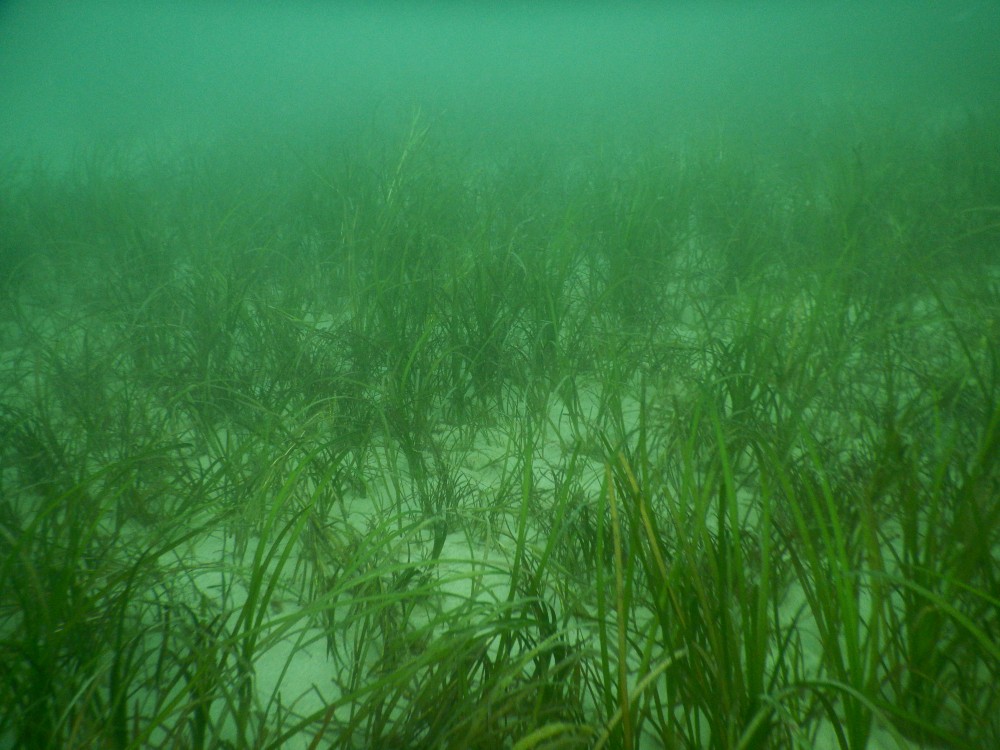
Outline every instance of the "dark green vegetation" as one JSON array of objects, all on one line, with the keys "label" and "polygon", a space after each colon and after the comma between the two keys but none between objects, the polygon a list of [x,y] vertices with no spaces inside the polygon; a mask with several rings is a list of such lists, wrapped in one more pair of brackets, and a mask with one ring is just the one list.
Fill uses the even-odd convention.
[{"label": "dark green vegetation", "polygon": [[324,153],[237,154],[137,166],[98,156],[65,178],[8,168],[0,197],[2,368],[0,372],[0,745],[36,748],[224,747],[533,748],[552,747],[863,748],[877,738],[905,747],[1000,748],[1000,165],[995,120],[982,116],[940,135],[821,134],[777,154],[714,141],[682,148],[500,148],[483,156],[458,150],[418,118],[397,137],[347,140]]}]

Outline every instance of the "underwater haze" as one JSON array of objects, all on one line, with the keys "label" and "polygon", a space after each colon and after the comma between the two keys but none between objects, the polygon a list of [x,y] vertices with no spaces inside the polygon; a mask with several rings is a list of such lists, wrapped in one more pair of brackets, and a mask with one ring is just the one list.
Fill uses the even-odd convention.
[{"label": "underwater haze", "polygon": [[1000,8],[997,2],[352,2],[11,0],[0,5],[0,750],[383,748],[387,750],[980,750],[1000,747]]},{"label": "underwater haze", "polygon": [[93,141],[131,147],[156,140],[202,141],[263,132],[283,136],[355,126],[417,107],[449,126],[491,140],[527,135],[654,128],[674,135],[737,126],[753,130],[761,138],[783,138],[814,114],[850,108],[930,121],[952,117],[965,105],[996,99],[1000,86],[997,40],[1000,33],[1000,8],[995,2],[607,2],[401,2],[397,3],[251,2],[117,2],[77,3],[13,0],[0,7],[1,127],[7,147],[57,160]]}]

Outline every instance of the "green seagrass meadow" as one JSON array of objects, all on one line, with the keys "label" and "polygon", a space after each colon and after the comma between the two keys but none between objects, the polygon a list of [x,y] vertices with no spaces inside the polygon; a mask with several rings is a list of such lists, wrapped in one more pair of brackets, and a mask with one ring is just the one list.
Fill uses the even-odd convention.
[{"label": "green seagrass meadow", "polygon": [[522,138],[483,145],[418,112],[397,124],[287,144],[264,140],[142,155],[93,148],[60,173],[7,158],[0,185],[0,748],[73,748],[712,748],[939,748],[975,750],[1000,747],[1000,160],[998,112],[970,112],[942,129],[846,118],[803,131],[778,147],[721,131],[662,141],[650,134],[597,134],[570,144]]}]

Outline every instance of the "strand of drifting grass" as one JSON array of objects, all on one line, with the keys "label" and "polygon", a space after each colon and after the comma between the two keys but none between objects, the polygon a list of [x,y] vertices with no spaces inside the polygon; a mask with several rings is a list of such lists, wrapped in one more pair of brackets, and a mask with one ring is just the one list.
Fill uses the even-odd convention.
[{"label": "strand of drifting grass", "polygon": [[[684,654],[695,663],[680,679],[694,681],[693,704],[677,707],[690,717],[701,715],[710,722],[712,742],[733,747],[737,742],[756,743],[771,730],[769,723],[776,697],[791,699],[796,693],[782,687],[799,673],[789,675],[782,659],[790,647],[794,625],[785,626],[785,634],[779,638],[777,600],[770,584],[773,550],[770,541],[770,502],[767,495],[753,531],[762,536],[759,562],[746,560],[739,539],[747,533],[736,505],[736,478],[728,457],[727,440],[720,417],[709,408],[714,440],[710,445],[720,488],[717,500],[695,488],[695,471],[686,469],[684,484],[678,494],[694,491],[697,497],[693,523],[668,505],[677,530],[679,551],[668,569],[663,547],[664,538],[649,507],[649,498],[654,495],[645,432],[645,408],[640,406],[639,446],[634,459],[640,472],[633,471],[633,462],[620,451],[614,464],[614,481],[628,499],[630,525],[639,535],[632,544],[645,572],[654,610],[666,645],[680,637]],[[689,426],[691,436],[683,464],[691,468],[696,452],[699,416]],[[714,543],[705,522],[713,504],[717,509],[719,527]],[[776,650],[775,666],[766,673],[773,643]],[[746,573],[751,569],[762,568],[758,579],[751,582]],[[691,736],[698,736],[697,723],[681,731]],[[738,602],[738,613],[730,613],[730,597]],[[691,603],[679,600],[688,586]],[[701,560],[710,565],[706,581]],[[690,619],[694,605],[696,618]]]},{"label": "strand of drifting grass", "polygon": [[[559,645],[562,636],[558,631],[532,643],[516,655],[493,658],[493,668],[485,668],[480,659],[490,641],[502,642],[532,626],[533,619],[517,614],[530,600],[517,599],[512,603],[500,602],[483,624],[460,620],[456,627],[454,614],[443,613],[421,626],[419,630],[431,633],[443,627],[444,632],[428,640],[428,645],[387,671],[344,692],[334,701],[281,733],[268,747],[278,748],[312,723],[320,725],[314,744],[333,726],[334,712],[349,706],[352,714],[333,729],[339,744],[352,742],[360,730],[368,744],[384,741],[388,732],[395,736],[417,733],[426,727],[422,713],[404,716],[391,724],[387,706],[397,706],[407,712],[406,704],[432,706],[437,710],[447,706],[448,715],[437,736],[425,737],[424,742],[441,742],[441,746],[467,747],[476,746],[490,736],[490,727],[502,724],[503,716],[522,698],[528,705],[536,700],[537,683],[530,681],[517,685],[529,666]],[[449,683],[457,669],[467,675],[467,688],[455,705]],[[395,597],[399,602],[420,595],[420,591],[396,592]]]},{"label": "strand of drifting grass", "polygon": [[[689,651],[685,648],[677,650],[650,670],[635,686],[631,694],[631,701],[618,707],[606,723],[605,727],[594,746],[592,750],[601,750],[609,741],[614,730],[619,723],[624,723],[634,704],[645,691],[651,685],[668,669],[676,664],[681,659],[686,657]],[[625,744],[624,747],[632,747],[633,745]]]},{"label": "strand of drifting grass", "polygon": [[522,421],[520,459],[522,467],[520,503],[511,573],[511,580],[508,595],[508,602],[512,602],[518,591],[523,568],[526,551],[526,539],[531,498],[534,486],[533,457],[535,446],[535,431],[529,418]]},{"label": "strand of drifting grass", "polygon": [[[846,747],[863,747],[871,731],[872,714],[868,707],[870,700],[855,700],[856,695],[874,695],[878,679],[880,637],[876,621],[885,602],[886,592],[877,588],[871,599],[868,618],[862,617],[856,589],[860,582],[853,559],[831,489],[814,446],[806,439],[808,455],[820,478],[818,492],[807,488],[806,500],[813,515],[826,522],[819,531],[817,544],[785,470],[772,462],[773,477],[784,490],[799,538],[801,555],[792,552],[792,560],[816,623],[823,646],[823,663],[833,674],[836,681],[853,687],[843,693],[844,720],[826,703],[829,719],[837,728],[839,738],[842,723],[846,724]],[[861,531],[867,542],[875,532],[872,528]],[[862,514],[862,525],[872,522],[871,516]]]},{"label": "strand of drifting grass", "polygon": [[765,705],[756,709],[762,698],[774,690],[780,671],[776,666],[769,681],[766,674],[772,643],[781,626],[776,610],[772,619],[769,612],[771,602],[778,601],[772,586],[772,574],[774,569],[772,526],[772,497],[766,487],[761,487],[759,513],[752,532],[760,543],[757,581],[751,581],[746,572],[750,569],[739,540],[745,533],[746,520],[739,517],[736,481],[722,421],[716,411],[710,413],[716,444],[716,451],[722,476],[722,488],[719,513],[720,519],[720,537],[725,526],[721,519],[727,518],[730,546],[727,554],[728,568],[726,575],[732,578],[731,586],[737,598],[740,620],[738,632],[742,655],[733,654],[742,666],[738,676],[742,698],[748,703],[741,711],[743,720],[749,711],[757,710],[759,718],[754,720],[754,726],[743,728],[745,741],[750,742],[755,735],[747,733],[763,730],[765,738],[769,730],[763,723],[771,716]]},{"label": "strand of drifting grass", "polygon": [[612,478],[610,465],[605,466],[605,475],[611,524],[613,565],[615,580],[615,603],[617,619],[618,654],[618,693],[619,705],[616,714],[621,718],[624,747],[630,748],[634,746],[628,686],[628,668],[626,636],[628,627],[628,619],[626,615],[625,588],[623,570],[624,564],[621,528],[614,485]]}]

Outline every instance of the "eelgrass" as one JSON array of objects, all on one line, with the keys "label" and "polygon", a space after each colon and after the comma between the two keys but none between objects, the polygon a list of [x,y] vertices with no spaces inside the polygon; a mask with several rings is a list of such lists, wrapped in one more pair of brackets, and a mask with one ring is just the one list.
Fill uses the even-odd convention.
[{"label": "eelgrass", "polygon": [[[1,231],[26,253],[2,322],[13,334],[3,360],[0,576],[0,744],[46,747],[556,747],[793,748],[821,743],[860,749],[887,735],[898,741],[976,749],[1000,742],[994,683],[1000,678],[997,477],[999,352],[994,261],[996,184],[982,172],[983,140],[922,147],[923,161],[891,159],[899,144],[832,149],[807,176],[792,159],[783,167],[712,148],[710,157],[656,153],[588,160],[589,176],[527,151],[477,168],[435,140],[434,124],[416,116],[396,136],[349,157],[297,158],[299,176],[260,160],[269,188],[258,194],[250,180],[232,191],[195,161],[161,181],[132,165],[95,159],[70,187],[39,176],[17,182]],[[922,185],[943,183],[932,202]]]}]

